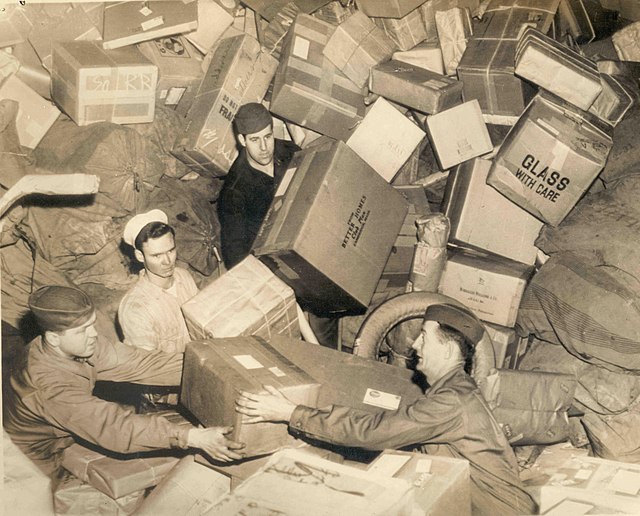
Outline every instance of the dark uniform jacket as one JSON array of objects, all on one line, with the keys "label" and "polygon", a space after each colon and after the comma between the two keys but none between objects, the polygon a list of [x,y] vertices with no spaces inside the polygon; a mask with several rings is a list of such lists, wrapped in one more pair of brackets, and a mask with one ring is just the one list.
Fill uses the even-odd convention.
[{"label": "dark uniform jacket", "polygon": [[410,406],[401,408],[395,412],[370,413],[349,408],[336,406],[320,409],[298,406],[293,413],[290,422],[290,428],[311,438],[344,446],[359,447],[373,450],[394,449],[415,445],[425,453],[469,460],[470,465],[472,513],[478,515],[535,514],[537,508],[530,496],[523,490],[514,453],[473,380],[461,369],[456,369],[439,380],[428,390],[423,398]]},{"label": "dark uniform jacket", "polygon": [[218,213],[221,226],[221,242],[223,259],[227,268],[231,268],[247,256],[273,199],[276,189],[282,178],[293,155],[299,148],[293,143],[276,139],[274,153],[274,178],[250,166],[248,161],[245,148],[241,150],[225,179],[218,201]]}]

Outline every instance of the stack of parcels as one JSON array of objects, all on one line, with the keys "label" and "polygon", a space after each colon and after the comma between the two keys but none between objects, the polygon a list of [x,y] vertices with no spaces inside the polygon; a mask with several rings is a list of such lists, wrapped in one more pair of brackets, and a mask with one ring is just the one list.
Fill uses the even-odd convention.
[{"label": "stack of parcels", "polygon": [[299,450],[283,450],[273,455],[264,467],[235,489],[232,494],[223,497],[210,507],[207,514],[218,515],[257,513],[263,514],[296,515],[303,513],[310,516],[333,515],[349,516],[359,514],[393,516],[410,516],[412,512],[414,494],[409,483],[404,480],[362,471],[353,467],[334,463]]}]

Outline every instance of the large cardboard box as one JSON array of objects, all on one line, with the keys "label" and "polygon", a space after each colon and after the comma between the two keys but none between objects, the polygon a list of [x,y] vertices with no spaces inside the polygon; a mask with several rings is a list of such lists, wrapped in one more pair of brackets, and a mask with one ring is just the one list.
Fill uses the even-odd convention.
[{"label": "large cardboard box", "polygon": [[401,195],[344,143],[337,141],[317,144],[295,154],[280,185],[253,246],[254,253],[273,268],[280,277],[293,288],[300,302],[323,312],[338,312],[367,307],[408,209],[407,202]]},{"label": "large cardboard box", "polygon": [[372,92],[377,93],[388,99],[418,111],[429,114],[434,114],[462,103],[462,92],[463,84],[456,80],[420,67],[398,61],[394,59],[371,69],[370,83],[369,88]]},{"label": "large cardboard box", "polygon": [[450,173],[442,204],[442,212],[449,218],[451,225],[449,241],[458,245],[475,247],[530,265],[534,264],[538,250],[534,244],[543,225],[538,219],[512,202],[486,183],[492,161],[477,158],[463,163]]},{"label": "large cardboard box", "polygon": [[300,14],[296,19],[284,41],[281,60],[274,82],[270,109],[274,114],[297,124],[333,138],[347,140],[350,130],[364,118],[365,108],[363,92],[323,55],[323,50],[336,27],[311,16]]},{"label": "large cardboard box", "polygon": [[414,65],[418,67],[426,69],[444,76],[444,64],[442,54],[442,50],[437,42],[424,42],[409,50],[400,52],[394,52],[391,59],[398,61]]},{"label": "large cardboard box", "polygon": [[435,17],[439,43],[442,51],[445,73],[448,75],[454,75],[462,57],[465,52],[468,41],[472,34],[471,18],[468,10],[463,8],[453,8],[446,11],[440,11],[436,12]]},{"label": "large cardboard box", "polygon": [[372,17],[391,18],[402,18],[417,8],[424,4],[426,0],[357,0],[358,9],[368,16]]},{"label": "large cardboard box", "polygon": [[371,67],[390,59],[397,47],[392,39],[388,37],[380,27],[376,26],[374,22],[361,12],[356,12],[336,28],[323,50],[323,54],[340,70],[359,87],[366,86],[369,76],[369,71]]},{"label": "large cardboard box", "polygon": [[406,162],[425,136],[425,132],[381,96],[375,103],[347,141],[347,145],[387,181],[391,182],[402,166]]},{"label": "large cardboard box", "polygon": [[19,105],[16,120],[16,126],[20,143],[24,147],[35,149],[44,136],[60,115],[58,108],[49,101],[39,95],[14,74],[0,81],[0,100],[7,99],[16,101]]},{"label": "large cardboard box", "polygon": [[494,158],[487,182],[508,198],[541,220],[553,225],[559,224],[571,210],[602,169],[606,161],[612,142],[607,130],[599,126],[592,115],[573,108],[556,97],[538,94],[529,105],[518,122],[510,131]]},{"label": "large cardboard box", "polygon": [[251,102],[261,102],[275,73],[277,60],[263,51],[257,40],[247,34],[240,34],[222,38],[211,51],[212,58],[198,89],[192,104],[185,116],[185,126],[184,133],[178,137],[171,152],[189,167],[198,172],[216,176],[226,175],[238,154],[236,137],[232,124],[234,116],[241,105]]},{"label": "large cardboard box", "polygon": [[192,31],[198,28],[198,3],[194,1],[173,1],[166,0],[159,2],[146,2],[142,1],[106,3],[104,10],[103,47],[107,49],[114,49],[148,40],[157,39],[161,37]]},{"label": "large cardboard box", "polygon": [[492,151],[493,146],[477,100],[472,100],[432,115],[428,116],[426,122],[429,137],[441,168],[445,170],[465,161]]},{"label": "large cardboard box", "polygon": [[281,334],[300,339],[300,333],[295,295],[292,289],[278,278],[256,258],[250,255],[220,277],[207,285],[195,296],[181,306],[192,339],[217,338],[255,335],[268,340],[275,334]]},{"label": "large cardboard box", "polygon": [[516,52],[515,67],[515,74],[528,80],[568,102],[586,111],[591,106],[602,91],[602,86],[596,63],[532,28],[527,28],[520,39]]},{"label": "large cardboard box", "polygon": [[228,436],[233,440],[247,444],[242,451],[248,457],[269,453],[293,440],[288,431],[287,426],[279,423],[242,424],[245,417],[235,411],[235,401],[241,391],[261,392],[264,385],[271,385],[277,388],[294,403],[315,407],[317,402],[319,386],[308,374],[282,355],[263,339],[251,336],[190,342],[186,348],[180,401],[204,426],[234,426],[234,431]]},{"label": "large cardboard box", "polygon": [[55,42],[52,63],[52,96],[56,103],[80,126],[102,121],[123,124],[153,122],[155,105],[155,96],[158,73],[158,69],[133,46],[113,51],[104,51],[99,43],[85,41]]},{"label": "large cardboard box", "polygon": [[407,481],[366,472],[311,455],[300,450],[282,450],[272,456],[265,466],[213,506],[208,513],[214,515],[245,514],[249,513],[264,514],[323,516],[329,515],[350,516],[354,515],[407,516],[412,515],[413,495],[410,485]]},{"label": "large cardboard box", "polygon": [[140,43],[138,48],[150,61],[158,67],[158,80],[156,90],[156,104],[175,109],[180,102],[190,104],[195,96],[196,91],[203,76],[202,60],[197,50],[182,36],[177,35]]},{"label": "large cardboard box", "polygon": [[501,39],[518,40],[523,30],[529,27],[534,27],[546,35],[553,25],[554,18],[561,0],[491,0],[484,13],[482,23],[488,26],[481,30],[482,37],[490,39],[494,38]]},{"label": "large cardboard box", "polygon": [[405,51],[410,49],[427,39],[427,34],[420,10],[416,9],[399,19],[387,18],[375,18],[374,21],[394,42],[398,49]]},{"label": "large cardboard box", "polygon": [[486,254],[482,255],[462,249],[455,249],[450,251],[440,282],[438,291],[459,301],[471,309],[481,320],[507,327],[514,327],[521,298],[527,283],[533,272],[533,267],[495,255]]},{"label": "large cardboard box", "polygon": [[[225,32],[234,23],[234,16],[222,5],[214,0],[198,0],[198,26],[196,30],[187,33],[183,36],[190,41],[198,50],[204,54],[208,53]],[[235,2],[232,0],[231,5]]]},{"label": "large cardboard box", "polygon": [[406,480],[413,486],[415,501],[415,513],[437,516],[471,516],[471,501],[470,468],[467,460],[394,450],[386,450],[368,466],[367,471],[373,473]]}]

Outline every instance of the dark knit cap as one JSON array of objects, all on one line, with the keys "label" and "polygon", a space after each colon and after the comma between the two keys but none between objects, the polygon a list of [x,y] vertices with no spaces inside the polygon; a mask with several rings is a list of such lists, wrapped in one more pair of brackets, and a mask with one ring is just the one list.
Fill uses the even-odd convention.
[{"label": "dark knit cap", "polygon": [[461,333],[470,344],[474,346],[480,341],[484,334],[485,329],[478,319],[471,312],[464,308],[449,304],[435,304],[429,306],[425,312],[424,321],[431,320],[454,329]]},{"label": "dark knit cap", "polygon": [[235,116],[234,121],[237,133],[243,135],[256,133],[273,123],[272,116],[265,106],[259,103],[253,102],[242,105]]},{"label": "dark knit cap", "polygon": [[89,296],[77,288],[65,286],[50,285],[41,287],[29,296],[29,306],[42,330],[55,332],[78,327],[85,323],[93,316],[94,306]]}]

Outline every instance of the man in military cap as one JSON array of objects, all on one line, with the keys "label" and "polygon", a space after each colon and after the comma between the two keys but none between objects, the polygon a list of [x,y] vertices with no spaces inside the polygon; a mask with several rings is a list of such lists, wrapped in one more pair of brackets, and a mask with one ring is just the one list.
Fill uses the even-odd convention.
[{"label": "man in military cap", "polygon": [[65,286],[45,286],[31,294],[29,305],[43,333],[28,344],[23,363],[14,364],[4,410],[4,426],[14,442],[46,473],[53,475],[58,471],[63,451],[78,438],[115,452],[126,453],[168,448],[199,448],[218,461],[227,461],[241,458],[242,444],[228,440],[225,436],[232,430],[228,427],[199,428],[179,426],[158,415],[138,415],[118,404],[102,400],[91,393],[97,380],[143,383],[155,385],[179,385],[184,355],[177,353],[151,352],[119,343],[106,342],[99,337],[94,326],[96,315],[92,300],[78,288]]},{"label": "man in military cap", "polygon": [[424,374],[430,385],[423,398],[411,405],[387,412],[372,413],[335,405],[319,409],[295,405],[273,387],[265,386],[266,394],[243,393],[237,402],[237,410],[251,418],[251,422],[270,421],[285,421],[292,431],[314,439],[340,445],[376,450],[414,446],[425,453],[469,460],[470,466],[472,515],[536,514],[536,505],[522,487],[514,454],[506,438],[470,375],[475,347],[482,337],[485,328],[469,311],[456,306],[442,304],[429,306],[425,314],[421,333],[412,346],[418,359],[416,369]]}]

